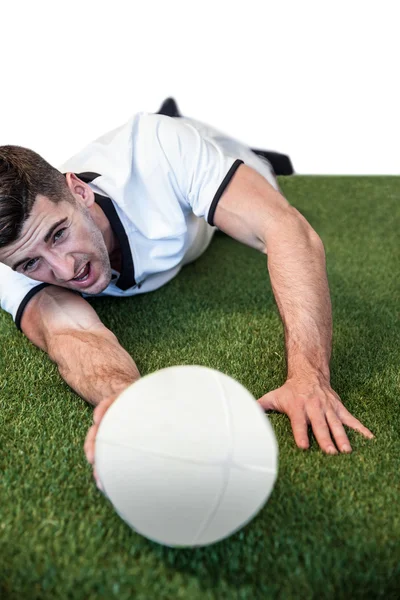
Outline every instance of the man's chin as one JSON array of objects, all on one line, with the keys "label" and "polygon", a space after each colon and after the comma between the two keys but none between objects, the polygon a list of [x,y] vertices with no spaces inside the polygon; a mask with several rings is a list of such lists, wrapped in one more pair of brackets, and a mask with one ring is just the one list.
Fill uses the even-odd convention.
[{"label": "man's chin", "polygon": [[108,286],[107,284],[99,289],[95,290],[93,290],[77,289],[75,287],[74,291],[90,296],[96,296],[103,292]]},{"label": "man's chin", "polygon": [[110,272],[109,279],[101,282],[97,281],[86,289],[80,286],[74,286],[70,288],[74,291],[90,296],[95,296],[103,292],[107,288],[111,281],[112,275]]}]

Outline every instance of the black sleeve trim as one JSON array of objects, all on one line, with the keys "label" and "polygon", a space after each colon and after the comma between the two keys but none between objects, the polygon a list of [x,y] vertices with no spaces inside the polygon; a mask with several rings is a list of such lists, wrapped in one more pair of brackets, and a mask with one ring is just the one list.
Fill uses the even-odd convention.
[{"label": "black sleeve trim", "polygon": [[210,226],[214,226],[214,216],[217,205],[223,193],[230,182],[234,174],[240,165],[245,163],[243,160],[237,159],[233,164],[221,184],[217,191],[215,196],[211,204],[207,220]]},{"label": "black sleeve trim", "polygon": [[24,309],[30,300],[33,296],[44,288],[51,285],[47,283],[43,283],[31,289],[23,299],[17,311],[15,319],[15,323],[18,329],[21,331],[21,321]]}]

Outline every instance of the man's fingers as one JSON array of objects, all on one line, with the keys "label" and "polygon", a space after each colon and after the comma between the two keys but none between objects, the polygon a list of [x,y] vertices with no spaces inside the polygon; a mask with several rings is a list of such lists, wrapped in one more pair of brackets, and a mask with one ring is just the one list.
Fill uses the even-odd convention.
[{"label": "man's fingers", "polygon": [[298,447],[302,449],[309,449],[308,428],[307,418],[303,409],[296,410],[294,414],[290,414],[289,416],[295,441]]},{"label": "man's fingers", "polygon": [[324,412],[320,406],[315,404],[309,407],[308,412],[308,416],[310,420],[313,432],[321,449],[328,454],[337,454],[337,449],[332,441],[329,429]]},{"label": "man's fingers", "polygon": [[87,459],[90,464],[93,464],[94,460],[94,450],[96,434],[98,429],[96,425],[94,425],[89,428],[84,444],[84,451]]},{"label": "man's fingers", "polygon": [[103,400],[94,408],[93,415],[93,420],[94,424],[99,425],[104,415],[113,402],[115,401],[117,397],[112,396]]},{"label": "man's fingers", "polygon": [[309,448],[308,425],[311,424],[314,435],[322,451],[329,454],[338,454],[338,451],[349,453],[353,451],[345,430],[344,425],[352,428],[370,439],[374,437],[371,431],[358,420],[350,414],[341,402],[339,396],[327,385],[318,390],[313,389],[311,393],[307,393],[304,384],[288,380],[285,385],[262,396],[257,402],[265,410],[273,410],[284,413],[289,416],[296,445],[303,450]]},{"label": "man's fingers", "polygon": [[106,402],[100,402],[95,408],[93,412],[93,420],[94,424],[98,425],[110,405]]},{"label": "man's fingers", "polygon": [[337,448],[342,452],[351,453],[352,449],[346,433],[343,426],[342,422],[334,412],[335,411],[331,410],[326,412],[326,419],[330,429],[331,433],[335,440]]},{"label": "man's fingers", "polygon": [[274,389],[274,391],[268,393],[263,396],[259,399],[257,401],[260,406],[265,410],[279,410],[276,403],[275,398],[276,394]]},{"label": "man's fingers", "polygon": [[342,423],[364,435],[364,436],[370,439],[375,437],[371,431],[367,427],[363,426],[361,422],[353,416],[344,407],[339,413],[339,418],[341,419]]}]

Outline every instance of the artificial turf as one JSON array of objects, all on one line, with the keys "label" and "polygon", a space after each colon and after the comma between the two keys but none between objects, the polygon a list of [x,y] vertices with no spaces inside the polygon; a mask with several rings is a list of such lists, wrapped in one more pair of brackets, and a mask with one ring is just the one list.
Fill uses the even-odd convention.
[{"label": "artificial turf", "polygon": [[[334,328],[330,383],[351,413],[376,434],[372,441],[347,428],[353,454],[332,456],[323,455],[314,438],[308,451],[297,450],[287,416],[276,413],[268,414],[279,443],[279,475],[269,501],[251,522],[231,537],[205,548],[173,549],[153,543],[130,529],[96,487],[82,447],[94,410],[64,383],[50,359],[18,332],[9,315],[0,311],[0,600],[72,599],[199,600],[217,599],[400,598],[400,329],[399,240],[400,218],[400,177],[297,176],[278,178],[283,194],[308,220],[324,241],[333,309]],[[218,232],[206,253],[165,286],[155,292],[125,299],[101,298],[91,301],[104,323],[111,328],[134,359],[142,375],[176,364],[198,364],[215,368],[236,378],[257,398],[284,383],[286,374],[282,325],[273,298],[264,256]]]}]

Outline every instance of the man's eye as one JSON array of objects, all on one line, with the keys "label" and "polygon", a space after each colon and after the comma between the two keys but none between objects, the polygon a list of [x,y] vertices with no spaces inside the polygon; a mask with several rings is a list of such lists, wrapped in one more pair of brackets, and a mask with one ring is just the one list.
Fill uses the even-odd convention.
[{"label": "man's eye", "polygon": [[[61,229],[57,231],[53,237],[53,241],[57,241],[61,238],[62,238],[66,229],[67,228],[61,228]],[[62,235],[59,235],[60,234]]]},{"label": "man's eye", "polygon": [[37,259],[32,259],[26,263],[25,264],[23,267],[23,271],[30,271],[32,268],[36,263]]}]

